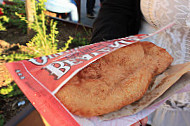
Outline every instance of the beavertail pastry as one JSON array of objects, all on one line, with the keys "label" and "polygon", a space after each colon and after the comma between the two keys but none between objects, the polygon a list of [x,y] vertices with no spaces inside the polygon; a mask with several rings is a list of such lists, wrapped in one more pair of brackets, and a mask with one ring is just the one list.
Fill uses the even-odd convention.
[{"label": "beavertail pastry", "polygon": [[77,74],[55,94],[58,98],[71,113],[81,116],[88,117],[101,115],[116,111],[127,105],[132,103],[142,98],[146,91],[154,76],[155,76],[165,71],[168,66],[172,63],[173,59],[166,50],[157,46],[150,42],[138,42],[119,49],[99,59],[88,66],[82,70]]}]

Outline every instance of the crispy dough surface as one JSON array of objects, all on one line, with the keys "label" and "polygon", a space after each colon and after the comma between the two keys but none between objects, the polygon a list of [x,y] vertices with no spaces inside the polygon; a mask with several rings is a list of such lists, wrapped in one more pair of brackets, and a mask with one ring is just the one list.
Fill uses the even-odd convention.
[{"label": "crispy dough surface", "polygon": [[89,117],[94,116],[101,115],[118,110],[121,108],[138,100],[144,95],[148,87],[151,82],[153,77],[159,74],[165,70],[171,63],[173,59],[165,50],[157,46],[150,42],[138,42],[119,49],[99,59],[82,70],[77,74],[65,85],[56,93],[57,97],[71,113],[81,116]]}]

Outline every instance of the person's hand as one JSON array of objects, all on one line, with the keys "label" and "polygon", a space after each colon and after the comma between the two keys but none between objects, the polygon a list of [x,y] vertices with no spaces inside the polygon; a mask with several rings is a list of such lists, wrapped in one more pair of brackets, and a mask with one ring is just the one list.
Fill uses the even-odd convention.
[{"label": "person's hand", "polygon": [[143,118],[142,120],[140,120],[137,122],[131,125],[132,126],[146,126],[146,125],[148,121],[148,117]]}]

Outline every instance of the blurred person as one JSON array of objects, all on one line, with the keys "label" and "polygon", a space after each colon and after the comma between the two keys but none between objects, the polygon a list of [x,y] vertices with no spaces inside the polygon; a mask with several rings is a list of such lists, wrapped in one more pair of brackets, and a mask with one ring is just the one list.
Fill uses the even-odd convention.
[{"label": "blurred person", "polygon": [[[86,5],[86,7],[87,17],[93,19],[95,18],[95,14],[94,16],[95,10],[94,12],[95,2],[97,1],[93,0],[87,0]],[[100,0],[100,6],[101,6],[104,0]]]},{"label": "blurred person", "polygon": [[93,31],[92,36],[91,43],[114,39],[125,37],[131,35],[139,34],[137,33],[139,32],[141,25],[141,17],[142,17],[140,9],[140,0],[104,0],[104,1],[101,8],[100,7],[99,13],[93,25]]},{"label": "blurred person", "polygon": [[45,2],[45,5],[46,9],[52,12],[59,13],[70,13],[70,20],[74,22],[78,22],[79,18],[78,12],[76,4],[74,0],[47,0],[47,2]]}]

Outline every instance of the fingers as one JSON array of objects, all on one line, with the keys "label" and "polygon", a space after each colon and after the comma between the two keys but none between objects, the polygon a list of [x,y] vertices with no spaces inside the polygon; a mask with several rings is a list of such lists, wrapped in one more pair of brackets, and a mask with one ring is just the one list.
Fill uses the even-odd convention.
[{"label": "fingers", "polygon": [[132,126],[146,126],[146,125],[148,121],[148,117],[146,117],[141,120],[131,125]]},{"label": "fingers", "polygon": [[139,121],[135,123],[130,126],[140,126],[140,125]]},{"label": "fingers", "polygon": [[148,117],[146,117],[141,120],[140,121],[140,122],[142,126],[146,126],[146,125],[148,121]]}]

